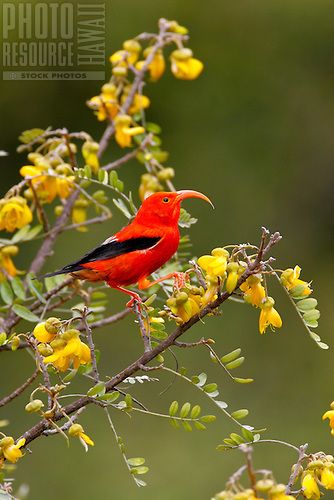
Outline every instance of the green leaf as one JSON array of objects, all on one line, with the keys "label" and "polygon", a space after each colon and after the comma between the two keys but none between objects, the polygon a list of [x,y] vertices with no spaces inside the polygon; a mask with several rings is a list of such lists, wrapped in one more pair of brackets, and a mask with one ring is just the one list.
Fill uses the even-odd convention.
[{"label": "green leaf", "polygon": [[90,166],[89,165],[85,165],[83,169],[84,175],[86,178],[91,179],[92,175],[92,170]]},{"label": "green leaf", "polygon": [[171,420],[170,418],[170,423],[174,428],[178,429],[180,426],[179,421],[173,418]]},{"label": "green leaf", "polygon": [[195,421],[194,424],[195,428],[198,430],[206,430],[206,426],[200,422],[199,421]]},{"label": "green leaf", "polygon": [[108,174],[105,170],[101,170],[101,168],[98,172],[98,178],[99,182],[100,182],[104,184],[108,184],[108,179],[109,181]]},{"label": "green leaf", "polygon": [[15,294],[19,299],[24,300],[25,298],[25,290],[22,282],[20,278],[16,276],[12,279],[11,284],[13,290]]},{"label": "green leaf", "polygon": [[7,280],[5,281],[3,281],[0,286],[0,294],[2,299],[5,303],[9,305],[12,304],[14,297],[11,287]]},{"label": "green leaf", "polygon": [[249,430],[244,427],[242,429],[242,433],[245,438],[248,442],[253,442],[254,438],[253,433]]},{"label": "green leaf", "polygon": [[39,322],[39,317],[28,309],[28,308],[22,305],[18,304],[14,304],[12,308],[16,315],[27,321],[32,322]]},{"label": "green leaf", "polygon": [[239,383],[242,384],[246,384],[251,383],[255,380],[251,378],[239,378],[235,377],[234,380],[234,381]]},{"label": "green leaf", "polygon": [[236,359],[235,360],[230,362],[225,365],[226,367],[227,368],[231,370],[236,368],[238,367],[244,362],[245,358],[244,357],[240,357]]},{"label": "green leaf", "polygon": [[216,405],[218,406],[222,409],[224,409],[228,407],[228,404],[227,403],[223,401],[215,400]]},{"label": "green leaf", "polygon": [[7,334],[5,332],[1,332],[0,335],[0,346],[4,344],[6,342],[7,338]]},{"label": "green leaf", "polygon": [[138,475],[146,474],[149,470],[150,469],[146,466],[138,466],[140,467],[135,467],[130,470],[131,474]]},{"label": "green leaf", "polygon": [[231,449],[231,446],[226,444],[226,445],[221,444],[217,446],[216,449],[218,451],[226,451]]},{"label": "green leaf", "polygon": [[43,228],[43,226],[41,225],[36,225],[36,226],[30,229],[25,238],[25,240],[31,240],[40,233]]},{"label": "green leaf", "polygon": [[109,176],[109,182],[112,187],[115,187],[118,179],[118,175],[116,171],[115,170],[111,170]]},{"label": "green leaf", "polygon": [[228,363],[235,360],[237,358],[238,358],[241,352],[241,348],[238,348],[234,350],[225,355],[221,358],[221,361],[223,364]]},{"label": "green leaf", "polygon": [[38,128],[33,128],[31,129],[30,129],[23,131],[19,137],[20,142],[24,143],[22,144],[27,144],[33,141],[42,135],[45,131],[45,130]]},{"label": "green leaf", "polygon": [[127,406],[126,410],[131,410],[133,407],[133,402],[131,394],[127,393],[124,399],[125,402]]},{"label": "green leaf", "polygon": [[190,415],[191,418],[195,419],[200,415],[201,411],[201,407],[199,405],[195,405],[192,409]]},{"label": "green leaf", "polygon": [[66,383],[70,381],[74,378],[77,373],[78,370],[77,369],[73,369],[71,370],[70,370],[68,374],[63,378],[63,382]]},{"label": "green leaf", "polygon": [[325,350],[329,349],[329,347],[326,343],[322,342],[318,342],[317,344],[320,348]]},{"label": "green leaf", "polygon": [[14,244],[24,239],[29,232],[30,228],[30,225],[29,225],[22,227],[20,230],[15,233],[11,240],[12,243]]},{"label": "green leaf", "polygon": [[105,386],[105,382],[100,382],[96,384],[87,391],[87,396],[92,397],[98,395],[100,396],[104,394],[106,389]]},{"label": "green leaf", "polygon": [[235,433],[231,433],[230,436],[230,437],[235,443],[239,445],[240,444],[244,443],[245,442],[244,438],[243,438],[239,435]]},{"label": "green leaf", "polygon": [[121,394],[117,391],[112,391],[112,392],[104,394],[98,397],[98,399],[102,401],[106,401],[110,403],[112,403],[118,399],[120,395]]},{"label": "green leaf", "polygon": [[[203,372],[197,376],[193,377],[192,378],[193,383],[198,386],[201,387],[204,385],[207,379],[207,377],[206,373]],[[197,380],[196,382],[194,381]]]},{"label": "green leaf", "polygon": [[212,383],[205,385],[203,388],[204,391],[208,393],[212,393],[216,391],[218,386],[217,385],[216,383]]},{"label": "green leaf", "polygon": [[147,122],[145,127],[147,131],[152,133],[155,134],[160,134],[161,132],[161,128],[158,124],[151,122]]},{"label": "green leaf", "polygon": [[117,208],[121,211],[126,218],[130,219],[132,216],[126,206],[122,199],[113,199],[113,202]]},{"label": "green leaf", "polygon": [[189,432],[193,431],[192,430],[192,427],[190,423],[187,421],[182,421],[182,424],[185,430]]},{"label": "green leaf", "polygon": [[307,298],[297,302],[296,307],[301,311],[305,311],[314,309],[317,306],[318,302],[315,298]]},{"label": "green leaf", "polygon": [[200,417],[200,421],[206,423],[211,423],[215,421],[216,420],[216,416],[214,415],[202,415],[204,416]]},{"label": "green leaf", "polygon": [[177,401],[173,401],[170,406],[169,409],[169,415],[174,416],[177,414],[179,405]]},{"label": "green leaf", "polygon": [[191,406],[189,402],[185,402],[187,403],[184,403],[180,411],[180,417],[182,418],[186,418],[189,413]]},{"label": "green leaf", "polygon": [[140,457],[137,457],[133,458],[129,458],[128,457],[127,462],[130,466],[135,467],[143,465],[145,462],[145,458]]},{"label": "green leaf", "polygon": [[247,409],[240,409],[231,413],[231,416],[236,419],[238,420],[244,418],[248,416],[249,412]]}]

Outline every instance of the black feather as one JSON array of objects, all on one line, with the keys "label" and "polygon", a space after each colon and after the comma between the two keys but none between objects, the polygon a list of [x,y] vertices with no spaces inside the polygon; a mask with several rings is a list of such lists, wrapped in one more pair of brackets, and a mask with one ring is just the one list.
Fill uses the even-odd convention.
[{"label": "black feather", "polygon": [[110,259],[131,252],[141,250],[145,250],[154,246],[161,239],[158,237],[140,237],[138,238],[134,238],[123,241],[112,240],[99,246],[83,256],[81,259],[65,266],[61,269],[57,271],[40,276],[39,278],[51,277],[56,275],[70,273],[82,270],[83,269],[82,265],[91,262]]}]

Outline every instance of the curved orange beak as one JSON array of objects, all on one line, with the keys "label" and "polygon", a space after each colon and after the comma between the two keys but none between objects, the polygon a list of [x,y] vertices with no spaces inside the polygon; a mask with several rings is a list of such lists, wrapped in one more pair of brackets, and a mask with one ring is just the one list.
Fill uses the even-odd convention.
[{"label": "curved orange beak", "polygon": [[214,206],[210,199],[208,197],[201,193],[193,190],[179,190],[181,191],[177,191],[177,195],[176,200],[180,202],[187,198],[198,198],[202,199],[207,202],[214,208]]}]

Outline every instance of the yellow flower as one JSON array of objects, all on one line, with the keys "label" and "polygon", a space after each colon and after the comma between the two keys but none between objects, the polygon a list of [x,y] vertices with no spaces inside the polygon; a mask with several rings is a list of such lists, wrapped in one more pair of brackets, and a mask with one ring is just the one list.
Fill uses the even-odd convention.
[{"label": "yellow flower", "polygon": [[320,498],[320,491],[316,480],[313,474],[309,473],[307,473],[304,477],[302,481],[302,487],[304,496],[309,500],[319,500]]},{"label": "yellow flower", "polygon": [[226,289],[229,294],[231,294],[235,289],[238,281],[239,275],[239,264],[236,262],[231,262],[227,265],[227,269],[228,275],[226,281]]},{"label": "yellow flower", "polygon": [[181,49],[173,51],[170,57],[171,59],[171,70],[175,77],[179,79],[186,80],[192,80],[197,78],[201,73],[203,69],[203,63],[199,60],[192,57],[192,50],[183,48],[185,49]]},{"label": "yellow flower", "polygon": [[271,297],[267,297],[267,299],[260,305],[261,311],[259,321],[259,330],[261,334],[265,333],[268,326],[271,326],[273,330],[282,326],[282,322],[281,318],[279,314],[274,307],[275,301]]},{"label": "yellow flower", "polygon": [[20,272],[16,268],[12,260],[13,256],[17,255],[19,250],[17,246],[13,245],[9,245],[0,249],[0,282],[6,280],[8,275],[14,278]]},{"label": "yellow flower", "polygon": [[118,144],[122,147],[130,147],[132,144],[132,137],[136,135],[142,134],[146,131],[144,127],[136,126],[131,126],[132,120],[130,116],[123,114],[122,115],[118,114],[115,119],[115,138]]},{"label": "yellow flower", "polygon": [[200,296],[198,295],[189,294],[189,295],[185,292],[179,292],[176,297],[171,297],[167,300],[167,304],[173,314],[182,320],[182,322],[186,322],[194,315],[199,313],[200,309]]},{"label": "yellow flower", "polygon": [[99,161],[97,154],[99,149],[99,145],[97,142],[91,141],[85,141],[82,147],[82,155],[85,161],[86,165],[90,166],[93,172],[96,174],[100,166]]},{"label": "yellow flower", "polygon": [[0,200],[0,230],[5,230],[12,233],[15,229],[19,229],[29,224],[32,220],[32,213],[25,199],[19,196],[15,196],[7,199]]},{"label": "yellow flower", "polygon": [[99,121],[102,121],[106,119],[111,119],[115,117],[119,110],[119,107],[117,95],[117,90],[116,86],[110,83],[106,83],[108,84],[104,84],[101,90],[102,91],[100,95],[92,97],[87,103],[88,106],[95,111],[95,115],[96,114]]},{"label": "yellow flower", "polygon": [[57,333],[51,333],[47,330],[45,326],[45,322],[41,322],[36,325],[33,331],[33,334],[38,341],[43,343],[47,343],[52,341],[55,337]]},{"label": "yellow flower", "polygon": [[[158,50],[155,54],[152,61],[147,68],[149,72],[152,81],[156,81],[161,78],[165,70],[166,65],[162,50]],[[142,60],[143,61],[138,61],[136,65],[136,69],[141,70],[146,61]],[[149,47],[144,51],[144,57],[148,57],[152,49],[153,48]]]},{"label": "yellow flower", "polygon": [[244,300],[249,303],[259,308],[265,296],[265,290],[261,283],[261,275],[251,275],[241,286],[240,284],[240,288],[244,293]]},{"label": "yellow flower", "polygon": [[205,272],[211,276],[221,277],[225,274],[227,266],[227,259],[229,255],[225,249],[221,248],[216,248],[212,250],[211,255],[207,255],[201,256],[198,260],[198,264]]},{"label": "yellow flower", "polygon": [[311,294],[312,290],[309,283],[300,279],[299,278],[301,271],[300,266],[296,265],[294,269],[290,268],[286,269],[281,275],[281,281],[284,287],[289,291],[298,286],[302,285],[300,295],[303,296],[307,296]]},{"label": "yellow flower", "polygon": [[[148,97],[144,95],[136,93],[134,97],[132,104],[129,109],[129,114],[133,115],[133,114],[137,113],[142,110],[148,108],[150,105],[150,101]],[[124,103],[126,99],[124,94],[122,97],[122,102]]]},{"label": "yellow flower", "polygon": [[87,445],[94,446],[94,442],[93,441],[88,435],[84,433],[84,431],[83,427],[79,424],[72,424],[68,432],[70,436],[74,437],[78,437],[80,441],[84,447],[87,452],[89,450],[88,449]]},{"label": "yellow flower", "polygon": [[23,456],[22,452],[20,448],[24,446],[26,440],[23,438],[18,440],[16,444],[13,438],[9,436],[5,437],[0,440],[0,448],[5,458],[9,461],[13,463],[15,463]]},{"label": "yellow flower", "polygon": [[130,64],[133,65],[137,62],[141,48],[140,43],[135,40],[128,40],[123,43],[123,50],[119,50],[112,54],[109,59],[113,66],[123,66],[125,67]]},{"label": "yellow flower", "polygon": [[88,228],[84,225],[83,224],[87,219],[87,209],[89,204],[87,200],[83,199],[78,199],[74,204],[74,206],[71,213],[71,219],[73,224],[80,224],[76,229],[80,232],[87,232]]},{"label": "yellow flower", "polygon": [[44,358],[44,363],[50,363],[61,371],[66,371],[72,362],[74,368],[77,369],[82,364],[86,364],[90,362],[91,358],[89,347],[84,343],[80,339],[78,330],[69,330],[61,335],[59,339],[55,339],[51,344],[52,348],[54,348],[54,353]]},{"label": "yellow flower", "polygon": [[21,167],[20,174],[25,178],[32,178],[31,181],[34,188],[37,194],[39,199],[43,202],[51,203],[57,195],[58,192],[57,179],[55,176],[47,175],[48,170],[51,169],[50,165],[41,161],[37,158],[38,165],[34,166],[29,165]]},{"label": "yellow flower", "polygon": [[324,467],[321,473],[321,482],[326,489],[334,490],[334,472],[327,467]]},{"label": "yellow flower", "polygon": [[322,419],[324,420],[328,418],[329,419],[329,423],[331,430],[331,434],[334,435],[334,400],[331,404],[331,408],[333,409],[327,411],[323,414]]}]

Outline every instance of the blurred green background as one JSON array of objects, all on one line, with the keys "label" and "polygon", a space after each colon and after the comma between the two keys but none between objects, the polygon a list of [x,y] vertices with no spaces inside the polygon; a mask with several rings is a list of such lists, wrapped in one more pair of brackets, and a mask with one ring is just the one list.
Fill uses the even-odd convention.
[{"label": "blurred green background", "polygon": [[[260,225],[282,232],[284,239],[274,252],[283,268],[299,264],[303,269],[303,279],[314,280],[315,296],[319,299],[322,315],[319,332],[325,342],[332,343],[333,311],[332,299],[333,249],[334,69],[334,3],[326,0],[212,0],[204,3],[197,0],[129,1],[113,0],[108,6],[108,54],[118,49],[122,41],[142,31],[154,31],[158,17],[174,19],[189,27],[194,54],[206,63],[203,75],[194,82],[178,81],[168,74],[157,84],[148,86],[146,91],[153,101],[147,117],[162,125],[164,146],[171,153],[169,164],[177,170],[176,187],[198,189],[209,195],[216,205],[215,213],[198,201],[189,201],[186,206],[200,221],[191,230],[195,254],[199,255],[218,245],[247,241],[258,242]],[[137,490],[125,467],[103,413],[97,408],[91,408],[82,415],[82,424],[97,444],[86,455],[77,441],[68,450],[62,437],[41,438],[30,446],[34,456],[21,460],[17,471],[17,484],[28,482],[31,488],[30,499],[116,499],[204,500],[223,488],[225,480],[243,461],[239,452],[219,453],[214,449],[227,434],[235,430],[222,414],[204,433],[176,431],[166,421],[134,414],[131,418],[115,412],[114,421],[127,446],[128,456],[144,456],[150,469],[147,488]],[[280,331],[260,336],[257,330],[258,312],[234,303],[227,303],[221,318],[207,318],[204,325],[197,325],[186,337],[192,341],[203,335],[215,338],[217,351],[222,354],[240,346],[248,358],[239,375],[255,377],[255,383],[249,386],[234,386],[201,349],[177,352],[179,363],[188,367],[190,373],[208,372],[210,380],[219,383],[222,398],[234,409],[246,407],[250,410],[249,423],[269,429],[265,436],[301,444],[309,441],[311,450],[333,453],[333,438],[320,418],[333,398],[333,351],[321,351],[307,336],[284,294],[273,284],[272,291],[285,324]],[[1,147],[11,154],[0,161],[2,192],[19,179],[18,168],[27,161],[15,152],[19,132],[32,127],[65,126],[72,130],[86,130],[98,139],[104,129],[85,105],[85,100],[98,92],[101,82],[1,82]],[[112,374],[136,357],[142,348],[132,316],[123,322],[97,332],[95,338],[97,347],[102,350],[101,373]],[[116,213],[111,222],[94,228],[87,234],[66,234],[60,237],[47,271],[76,258],[125,223]],[[216,411],[196,391],[177,381],[165,395],[159,397],[160,387],[153,383],[137,388],[135,394],[153,410],[166,410],[173,399],[201,404],[207,414]],[[255,448],[255,466],[273,469],[279,481],[286,481],[294,458],[293,452],[279,446],[260,444]],[[1,354],[1,396],[14,389],[32,369],[30,357],[22,352]],[[9,432],[17,436],[36,420],[22,411],[27,397],[23,396],[0,412],[0,418],[10,418]],[[134,162],[119,173],[129,188],[137,186],[143,168]],[[19,267],[25,268],[36,247],[25,247],[18,260]],[[111,294],[110,311],[117,311],[125,301],[117,294]],[[109,147],[108,159],[115,157],[114,145]],[[169,377],[161,377],[163,387],[169,383]]]}]

